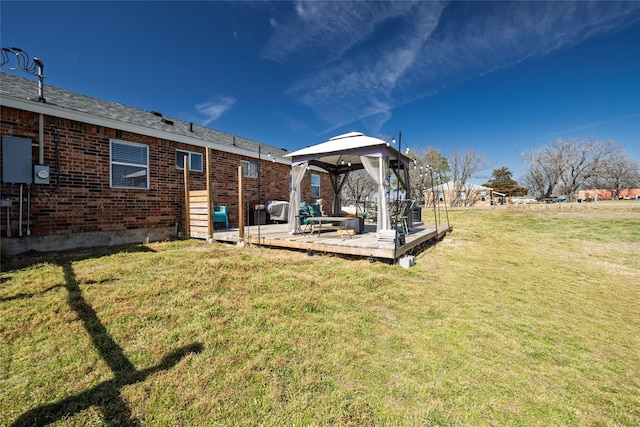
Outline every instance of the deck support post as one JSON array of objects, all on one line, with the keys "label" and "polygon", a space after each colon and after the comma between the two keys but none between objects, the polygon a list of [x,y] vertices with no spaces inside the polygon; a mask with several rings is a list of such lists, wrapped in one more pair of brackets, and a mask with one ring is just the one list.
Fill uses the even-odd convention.
[{"label": "deck support post", "polygon": [[213,242],[214,223],[213,222],[213,202],[211,180],[211,168],[210,164],[211,158],[211,147],[206,147],[206,176],[207,206],[207,239],[210,243]]},{"label": "deck support post", "polygon": [[189,183],[189,156],[184,156],[184,180],[185,192],[184,190],[185,196],[185,238],[190,238],[190,206]]},{"label": "deck support post", "polygon": [[239,224],[238,233],[239,241],[244,241],[244,216],[245,218],[244,211],[244,199],[243,194],[244,190],[243,183],[243,171],[242,166],[238,166],[238,195],[239,217]]}]

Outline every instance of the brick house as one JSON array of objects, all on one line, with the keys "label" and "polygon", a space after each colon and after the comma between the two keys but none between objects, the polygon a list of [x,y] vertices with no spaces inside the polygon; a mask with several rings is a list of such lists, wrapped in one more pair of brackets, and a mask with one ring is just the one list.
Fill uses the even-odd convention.
[{"label": "brick house", "polygon": [[[161,114],[101,100],[49,86],[44,89],[44,101],[38,101],[38,82],[0,72],[0,156],[2,160],[0,195],[0,230],[2,256],[33,250],[42,251],[156,241],[175,237],[185,227],[184,196],[184,160],[188,155],[190,190],[206,189],[206,148],[211,147],[212,192],[214,205],[227,205],[230,224],[238,224],[238,167],[243,166],[245,199],[248,205],[269,200],[288,200],[291,167],[286,150],[190,123],[166,117]],[[301,186],[303,200],[322,199],[330,200],[333,194],[328,174],[318,170],[308,176]]]},{"label": "brick house", "polygon": [[[616,196],[611,190],[601,189],[592,189],[588,190],[579,190],[577,198],[579,201],[586,200],[592,201],[593,200],[615,200]],[[640,188],[632,188],[630,189],[625,189],[621,190],[619,195],[617,195],[617,198],[627,200],[640,200]]]}]

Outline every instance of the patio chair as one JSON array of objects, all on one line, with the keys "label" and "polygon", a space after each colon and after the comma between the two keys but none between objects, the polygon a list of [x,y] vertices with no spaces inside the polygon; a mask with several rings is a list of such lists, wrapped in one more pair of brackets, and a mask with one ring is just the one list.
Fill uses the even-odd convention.
[{"label": "patio chair", "polygon": [[309,214],[308,209],[305,202],[299,202],[298,205],[298,209],[296,217],[296,219],[299,230],[302,225],[306,225],[307,223],[306,219],[308,218]]},{"label": "patio chair", "polygon": [[[321,208],[319,203],[312,203],[300,202],[298,208],[299,214],[300,226],[304,225],[305,227],[302,233],[313,232],[313,224],[319,222],[310,220],[310,218],[318,217],[322,217],[323,215]],[[321,221],[324,223],[330,223],[333,221]]]},{"label": "patio chair", "polygon": [[213,211],[213,220],[214,224],[217,223],[224,223],[226,228],[228,229],[229,227],[227,208],[227,206],[214,206]]},{"label": "patio chair", "polygon": [[304,225],[303,233],[312,232],[313,223],[308,219],[312,216],[308,204],[305,202],[300,202],[298,206],[298,210],[299,224],[301,228]]},{"label": "patio chair", "polygon": [[306,206],[308,206],[309,212],[311,217],[319,217],[323,216],[323,214],[319,203],[310,203]]},{"label": "patio chair", "polygon": [[396,200],[391,207],[390,212],[390,220],[392,225],[396,225],[396,224],[400,226],[403,234],[408,235],[409,233],[407,212],[409,204],[412,201],[406,200]]}]

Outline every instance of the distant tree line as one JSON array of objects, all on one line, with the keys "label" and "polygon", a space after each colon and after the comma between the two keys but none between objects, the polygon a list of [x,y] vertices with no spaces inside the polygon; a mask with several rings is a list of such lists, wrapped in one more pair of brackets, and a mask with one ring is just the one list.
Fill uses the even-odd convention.
[{"label": "distant tree line", "polygon": [[[593,139],[570,138],[553,141],[538,149],[531,149],[521,154],[521,160],[528,166],[521,185],[515,180],[509,168],[504,166],[493,170],[491,179],[482,185],[509,196],[524,196],[528,194],[540,199],[565,195],[569,201],[574,200],[579,189],[603,189],[608,191],[616,198],[620,198],[625,190],[640,187],[640,165],[632,160],[621,145],[611,141],[600,142]],[[481,171],[489,168],[484,155],[472,149],[461,151],[453,149],[447,158],[437,150],[428,148],[423,151],[409,154],[413,164],[410,168],[410,187],[412,197],[420,207],[436,202],[424,198],[437,197],[436,192],[428,193],[429,189],[451,181],[453,185],[452,200],[447,201],[453,206],[473,204],[474,200],[462,196],[471,178]],[[372,200],[378,188],[365,171],[350,172],[343,189],[342,199],[359,204]],[[389,191],[396,188],[397,182],[390,174],[387,186]]]},{"label": "distant tree line", "polygon": [[614,198],[619,198],[623,190],[634,188],[640,186],[640,168],[637,162],[632,161],[621,144],[610,141],[601,142],[594,139],[580,139],[572,138],[553,141],[538,149],[526,151],[520,158],[529,166],[524,178],[524,183],[528,186],[531,194],[539,198],[547,198],[563,195],[570,201],[574,200],[578,190],[591,188],[604,189],[610,191]]},{"label": "distant tree line", "polygon": [[[458,188],[456,192],[456,200],[448,202],[454,205],[469,203],[469,199],[461,199],[459,195],[464,189],[470,178],[479,171],[486,168],[483,155],[474,150],[458,151],[454,149],[447,159],[439,150],[428,148],[422,152],[409,154],[412,163],[409,169],[410,190],[412,198],[418,206],[424,206],[433,202],[425,199],[425,197],[437,197],[437,193],[433,192],[429,195],[427,190],[452,180]],[[349,174],[343,187],[342,196],[343,201],[363,206],[366,201],[372,200],[377,188],[373,181],[365,171],[354,171]],[[398,181],[390,173],[386,186],[392,197]]]}]

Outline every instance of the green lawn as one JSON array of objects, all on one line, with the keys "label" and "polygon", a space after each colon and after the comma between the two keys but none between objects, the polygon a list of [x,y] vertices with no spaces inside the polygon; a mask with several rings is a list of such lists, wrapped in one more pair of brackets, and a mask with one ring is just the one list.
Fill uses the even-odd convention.
[{"label": "green lawn", "polygon": [[0,425],[283,425],[511,425],[640,426],[640,201],[455,209],[449,212],[454,231],[442,241],[420,254],[411,270],[381,263],[262,248],[242,248],[193,240],[4,260],[0,277]]}]

